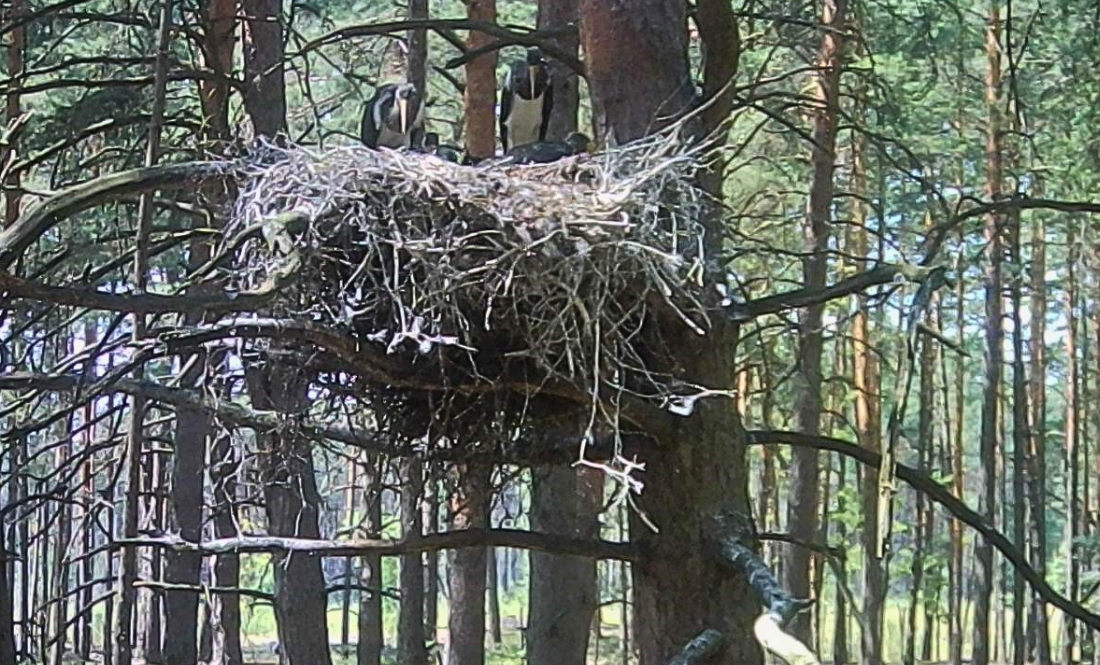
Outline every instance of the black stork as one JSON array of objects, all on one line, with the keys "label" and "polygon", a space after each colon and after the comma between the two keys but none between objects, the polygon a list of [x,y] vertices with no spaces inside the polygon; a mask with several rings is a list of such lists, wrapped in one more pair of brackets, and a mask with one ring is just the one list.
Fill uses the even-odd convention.
[{"label": "black stork", "polygon": [[552,109],[552,83],[549,68],[538,47],[532,47],[527,50],[526,59],[513,62],[504,78],[500,96],[499,114],[499,127],[502,147],[505,153],[517,146],[545,140]]},{"label": "black stork", "polygon": [[536,142],[516,146],[507,152],[501,162],[505,164],[521,164],[550,163],[566,157],[593,151],[593,141],[586,135],[580,132],[572,132],[561,142]]},{"label": "black stork", "polygon": [[439,134],[435,132],[427,132],[424,134],[423,147],[424,152],[454,163],[461,163],[462,159],[461,151],[454,146],[439,143]]},{"label": "black stork", "polygon": [[424,124],[424,111],[420,93],[413,84],[409,83],[380,85],[372,98],[368,100],[364,109],[361,125],[361,140],[365,146],[372,148],[384,147],[393,149],[414,147],[421,141]]}]

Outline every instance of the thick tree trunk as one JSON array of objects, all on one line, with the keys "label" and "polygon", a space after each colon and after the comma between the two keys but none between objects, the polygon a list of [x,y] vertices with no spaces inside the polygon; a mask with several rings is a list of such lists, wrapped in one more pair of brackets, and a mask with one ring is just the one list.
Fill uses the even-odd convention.
[{"label": "thick tree trunk", "polygon": [[[408,31],[407,80],[415,85],[424,98],[427,93],[427,69],[428,49],[427,30],[422,29]],[[429,18],[429,0],[408,0],[408,17],[412,20],[421,20]]]},{"label": "thick tree trunk", "polygon": [[[420,552],[401,556],[399,580],[401,598],[398,623],[398,661],[407,665],[426,665],[428,657],[425,636],[424,605],[424,577],[423,556]],[[408,538],[421,536],[423,532],[421,503],[424,483],[422,462],[411,458],[404,463],[404,480],[401,490],[401,518],[403,535]]]},{"label": "thick tree trunk", "polygon": [[[272,556],[275,593],[274,603],[280,647],[280,664],[285,665],[331,665],[327,621],[327,597],[320,556],[282,553]],[[278,536],[320,538],[319,515],[322,500],[317,490],[311,450],[308,443],[278,431],[258,435],[262,449],[260,465],[269,533]],[[254,408],[289,414],[300,413],[307,403],[308,378],[297,368],[268,359],[266,366],[246,370],[250,397]]]},{"label": "thick tree trunk", "polygon": [[[817,60],[818,72],[815,76],[815,98],[818,104],[813,114],[813,135],[815,142],[811,157],[813,171],[804,237],[803,281],[806,288],[819,289],[826,285],[836,153],[836,133],[839,116],[839,86],[843,63],[843,31],[847,8],[846,0],[826,0],[823,7],[822,22],[831,29],[824,33]],[[823,336],[822,327],[824,308],[822,304],[809,307],[800,313],[792,428],[812,436],[820,433]],[[790,469],[790,500],[788,506],[788,530],[795,538],[810,542],[818,541],[817,509],[818,505],[818,451],[795,450]],[[785,548],[784,568],[790,593],[798,597],[810,596],[811,553],[805,548],[789,545]],[[790,632],[809,646],[813,637],[808,614],[801,614],[792,624]]]},{"label": "thick tree trunk", "polygon": [[[486,547],[471,547],[455,551],[450,569],[450,599],[448,665],[485,665],[486,599],[486,579],[487,572]],[[490,469],[486,467],[459,465],[456,469],[456,489],[451,499],[452,529],[487,528],[489,523]]]},{"label": "thick tree trunk", "polygon": [[245,88],[244,101],[247,113],[252,122],[255,135],[270,138],[287,131],[287,112],[283,60],[285,52],[285,43],[282,26],[281,0],[241,0],[244,16]]},{"label": "thick tree trunk", "polygon": [[[477,57],[466,64],[465,110],[466,146],[468,155],[476,160],[494,157],[496,144],[496,81],[497,51]],[[468,19],[494,23],[497,17],[496,0],[466,0]],[[474,49],[491,42],[493,38],[479,31],[470,30],[467,40],[467,48]]]},{"label": "thick tree trunk", "polygon": [[[985,273],[986,321],[985,379],[981,420],[980,456],[982,460],[980,482],[981,494],[980,507],[984,516],[992,523],[996,520],[997,461],[1000,446],[999,417],[998,411],[1002,379],[1003,350],[1002,255],[1002,215],[989,215],[986,223],[987,265]],[[991,8],[986,38],[987,58],[986,102],[989,116],[986,161],[986,194],[991,200],[1000,196],[1003,176],[1001,170],[1002,148],[1000,129],[1001,80],[1000,61],[1000,26],[999,9],[995,0]],[[977,574],[975,587],[974,640],[973,665],[987,665],[990,661],[990,605],[993,588],[994,566],[991,546],[984,541],[976,543]]]},{"label": "thick tree trunk", "polygon": [[[531,552],[530,609],[527,625],[527,665],[584,665],[591,624],[598,600],[597,593],[596,561],[589,559]],[[602,481],[591,471],[556,467],[532,470],[531,527],[533,531],[595,539],[600,531],[596,517],[602,505]]]},{"label": "thick tree trunk", "polygon": [[[551,60],[550,67],[553,86],[553,105],[551,117],[547,132],[547,141],[561,141],[570,133],[578,129],[577,116],[579,105],[579,77],[567,66],[556,60]],[[538,4],[537,26],[541,31],[576,23],[578,19],[578,0],[540,0]],[[579,41],[575,35],[561,35],[552,40],[555,46],[567,53],[577,56]]]},{"label": "thick tree trunk", "polygon": [[[363,559],[361,583],[372,590],[369,592],[360,592],[360,600],[358,614],[358,632],[357,665],[380,665],[384,643],[383,632],[383,615],[381,590],[383,585],[381,556],[368,556]],[[383,468],[380,460],[374,455],[367,455],[365,462],[364,492],[365,514],[364,526],[367,538],[381,538],[382,520],[382,502],[381,497]]]},{"label": "thick tree trunk", "polygon": [[[704,535],[710,531],[709,518],[717,512],[748,513],[743,440],[734,400],[717,399],[700,403],[688,419],[669,415],[670,422],[652,432],[660,444],[647,453],[642,504],[659,533],[633,514],[630,536],[648,547],[651,557],[632,566],[635,616],[634,635],[642,665],[663,663],[706,628],[723,631],[729,645],[719,663],[760,663],[761,653],[750,628],[759,610],[743,576],[732,574],[707,553]],[[692,89],[687,56],[685,4],[682,0],[636,0],[628,5],[604,0],[580,0],[581,32],[598,135],[613,142],[623,143],[645,135],[691,105]],[[717,327],[705,337],[684,339],[681,373],[687,381],[716,388],[734,388],[737,381],[733,358],[738,337],[737,329],[716,321]],[[624,75],[624,71],[645,71],[647,76]],[[712,238],[722,237],[715,227]]]}]

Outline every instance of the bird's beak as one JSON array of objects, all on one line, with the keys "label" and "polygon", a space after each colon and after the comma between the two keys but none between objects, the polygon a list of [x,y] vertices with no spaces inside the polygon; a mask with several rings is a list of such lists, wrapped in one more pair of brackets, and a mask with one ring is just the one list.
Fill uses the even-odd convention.
[{"label": "bird's beak", "polygon": [[407,98],[399,98],[397,101],[398,105],[401,134],[404,134],[408,132],[409,125],[408,110],[408,102]]},{"label": "bird's beak", "polygon": [[538,67],[536,66],[529,66],[528,69],[531,98],[534,99],[535,97],[536,75],[537,75]]}]

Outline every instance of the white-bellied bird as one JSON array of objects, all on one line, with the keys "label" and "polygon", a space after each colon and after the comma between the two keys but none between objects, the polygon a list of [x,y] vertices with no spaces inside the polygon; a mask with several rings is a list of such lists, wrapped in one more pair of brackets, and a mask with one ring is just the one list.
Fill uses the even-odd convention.
[{"label": "white-bellied bird", "polygon": [[361,126],[361,139],[363,144],[371,148],[407,148],[417,146],[422,138],[424,123],[424,112],[420,93],[413,84],[409,83],[380,85],[373,97],[368,100],[364,109]]},{"label": "white-bellied bird", "polygon": [[549,68],[538,47],[532,47],[527,50],[526,59],[513,62],[504,78],[501,89],[499,109],[499,125],[502,148],[506,152],[517,146],[545,140],[552,109],[552,85]]}]

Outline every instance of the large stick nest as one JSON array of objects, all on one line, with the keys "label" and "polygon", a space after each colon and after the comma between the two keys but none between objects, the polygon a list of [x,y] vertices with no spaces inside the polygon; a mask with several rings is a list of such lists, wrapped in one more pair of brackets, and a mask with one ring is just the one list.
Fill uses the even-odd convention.
[{"label": "large stick nest", "polygon": [[711,201],[696,185],[703,150],[684,146],[673,131],[609,151],[544,165],[459,166],[431,156],[349,146],[317,150],[269,145],[244,167],[238,202],[228,236],[261,226],[267,239],[246,242],[238,249],[238,289],[255,289],[293,270],[293,286],[283,289],[272,313],[353,333],[363,352],[385,360],[389,378],[358,376],[359,388],[384,423],[413,438],[429,433],[468,443],[511,437],[538,397],[586,406],[604,422],[613,422],[618,398],[625,394],[661,402],[675,392],[673,359],[668,347],[681,346],[683,336],[705,334],[714,289],[704,288],[704,219],[713,212]]}]

